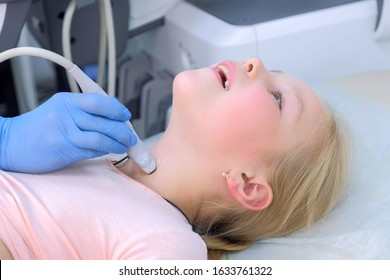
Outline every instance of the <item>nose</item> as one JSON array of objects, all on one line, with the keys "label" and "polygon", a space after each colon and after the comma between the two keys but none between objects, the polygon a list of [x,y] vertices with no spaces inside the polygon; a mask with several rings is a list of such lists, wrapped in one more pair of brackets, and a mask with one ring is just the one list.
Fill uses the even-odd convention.
[{"label": "nose", "polygon": [[246,60],[243,63],[245,67],[246,72],[249,78],[257,78],[261,73],[265,71],[265,68],[262,62],[259,58],[254,57]]}]

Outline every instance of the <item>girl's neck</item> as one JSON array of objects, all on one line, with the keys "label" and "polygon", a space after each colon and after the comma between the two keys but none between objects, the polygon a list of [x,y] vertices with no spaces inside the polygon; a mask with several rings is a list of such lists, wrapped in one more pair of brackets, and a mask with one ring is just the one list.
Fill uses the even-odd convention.
[{"label": "girl's neck", "polygon": [[169,139],[162,138],[152,146],[150,150],[156,161],[157,165],[157,169],[151,174],[145,174],[131,159],[118,167],[120,171],[154,191],[181,209],[191,222],[197,217],[199,205],[200,195],[199,188],[196,187],[197,184],[192,176],[195,174],[187,174],[191,167],[186,154],[180,151],[188,151],[182,147],[182,149],[175,144],[174,149]]}]

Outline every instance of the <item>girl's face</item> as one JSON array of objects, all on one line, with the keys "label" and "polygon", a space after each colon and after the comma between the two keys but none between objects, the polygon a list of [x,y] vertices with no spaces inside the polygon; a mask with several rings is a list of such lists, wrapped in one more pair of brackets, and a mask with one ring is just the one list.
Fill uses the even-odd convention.
[{"label": "girl's face", "polygon": [[175,79],[173,89],[173,109],[171,121],[172,126],[179,130],[183,140],[190,142],[197,152],[213,158],[225,159],[227,155],[233,158],[243,158],[247,160],[270,159],[275,152],[282,152],[298,145],[314,133],[316,127],[324,115],[324,110],[318,98],[307,85],[283,73],[267,71],[260,60],[255,57],[242,62],[225,61],[207,68],[182,72]]}]

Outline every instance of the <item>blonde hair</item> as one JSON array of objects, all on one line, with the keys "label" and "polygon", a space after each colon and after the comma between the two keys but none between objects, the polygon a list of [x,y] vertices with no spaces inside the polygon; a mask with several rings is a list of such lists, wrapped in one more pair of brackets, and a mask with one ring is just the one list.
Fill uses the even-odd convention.
[{"label": "blonde hair", "polygon": [[348,152],[344,128],[328,106],[328,115],[318,127],[313,137],[309,137],[305,143],[295,148],[291,151],[277,156],[272,164],[268,178],[273,190],[273,201],[269,207],[261,211],[240,210],[234,209],[225,212],[213,221],[202,221],[194,225],[196,230],[201,234],[209,250],[209,259],[220,258],[220,253],[245,249],[255,241],[267,238],[287,235],[310,225],[330,212],[336,205],[343,191],[347,173]]}]

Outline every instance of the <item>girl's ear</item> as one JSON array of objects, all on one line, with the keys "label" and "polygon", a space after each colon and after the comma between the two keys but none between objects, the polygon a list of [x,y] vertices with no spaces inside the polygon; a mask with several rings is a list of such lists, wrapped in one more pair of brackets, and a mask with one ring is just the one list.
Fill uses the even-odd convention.
[{"label": "girl's ear", "polygon": [[225,176],[227,181],[229,192],[234,199],[246,208],[257,211],[262,210],[266,208],[271,204],[273,197],[273,192],[271,187],[267,181],[261,178],[257,178],[253,180],[251,180],[242,172],[239,177],[229,173],[229,176]]}]

